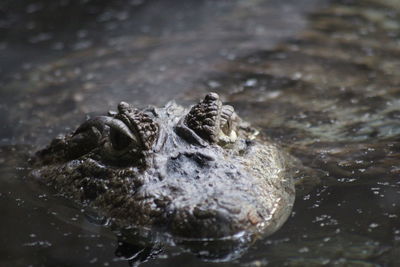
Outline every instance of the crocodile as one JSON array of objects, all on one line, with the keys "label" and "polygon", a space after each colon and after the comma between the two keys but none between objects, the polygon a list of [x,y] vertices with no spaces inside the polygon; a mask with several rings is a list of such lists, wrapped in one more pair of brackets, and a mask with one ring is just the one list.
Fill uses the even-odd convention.
[{"label": "crocodile", "polygon": [[73,133],[57,137],[45,148],[37,152],[33,159],[31,176],[84,206],[92,208],[120,227],[142,227],[167,233],[175,237],[187,239],[223,239],[240,235],[263,236],[271,234],[281,227],[290,214],[295,198],[293,170],[289,156],[273,143],[258,138],[258,131],[239,118],[232,106],[223,104],[218,94],[209,92],[202,101],[188,109],[170,101],[164,108],[150,107],[140,110],[124,102],[119,103],[117,111],[110,111],[107,115],[94,117],[81,124]]}]

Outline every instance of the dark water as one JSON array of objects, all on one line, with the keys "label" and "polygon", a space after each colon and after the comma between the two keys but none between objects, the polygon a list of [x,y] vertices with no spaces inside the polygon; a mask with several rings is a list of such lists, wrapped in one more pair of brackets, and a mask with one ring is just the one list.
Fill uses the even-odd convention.
[{"label": "dark water", "polygon": [[209,91],[216,91],[238,110],[239,115],[261,129],[262,133],[294,154],[306,165],[320,172],[320,183],[310,182],[311,192],[298,197],[291,217],[278,233],[255,243],[240,259],[222,263],[203,262],[195,256],[170,246],[142,266],[206,266],[210,265],[271,266],[316,266],[325,265],[352,266],[398,266],[400,247],[400,136],[400,3],[395,0],[383,0],[219,1],[136,0],[129,1],[1,1],[0,8],[0,193],[2,219],[0,223],[0,266],[128,266],[128,261],[116,258],[117,240],[109,228],[93,224],[82,212],[47,189],[25,182],[27,154],[48,143],[56,134],[68,132],[85,119],[85,114],[98,114],[114,108],[121,99],[142,107],[149,104],[162,105],[172,98],[183,104],[192,104]]}]

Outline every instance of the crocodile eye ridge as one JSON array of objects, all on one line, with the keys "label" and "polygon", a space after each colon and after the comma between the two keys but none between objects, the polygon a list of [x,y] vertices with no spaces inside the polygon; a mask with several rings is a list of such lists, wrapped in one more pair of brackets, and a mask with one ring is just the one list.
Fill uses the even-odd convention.
[{"label": "crocodile eye ridge", "polygon": [[233,107],[228,105],[224,105],[220,99],[218,94],[214,93],[210,93],[205,96],[204,100],[193,106],[185,118],[185,124],[203,139],[212,144],[217,143],[228,143],[236,141],[236,123],[238,119]]}]

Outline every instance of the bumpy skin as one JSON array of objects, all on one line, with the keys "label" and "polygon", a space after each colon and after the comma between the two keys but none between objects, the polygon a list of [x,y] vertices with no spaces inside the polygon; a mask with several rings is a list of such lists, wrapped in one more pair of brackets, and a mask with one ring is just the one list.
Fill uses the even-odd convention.
[{"label": "bumpy skin", "polygon": [[36,154],[32,176],[48,184],[66,196],[94,208],[101,214],[113,219],[116,224],[122,227],[131,226],[142,226],[160,229],[177,237],[192,238],[218,238],[231,236],[243,232],[255,234],[269,234],[275,231],[285,222],[291,211],[295,195],[293,181],[286,159],[277,147],[269,143],[255,140],[257,132],[239,119],[231,106],[223,105],[216,93],[210,93],[199,103],[188,110],[171,102],[163,108],[150,108],[143,110],[138,110],[123,102],[118,107],[118,112],[111,112],[106,116],[96,117],[84,123],[72,134],[57,138],[47,147]]}]

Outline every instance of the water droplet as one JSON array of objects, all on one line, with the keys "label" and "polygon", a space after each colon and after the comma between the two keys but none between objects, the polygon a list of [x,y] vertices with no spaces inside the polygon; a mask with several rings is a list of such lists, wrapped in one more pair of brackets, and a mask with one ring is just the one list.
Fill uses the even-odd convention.
[{"label": "water droplet", "polygon": [[301,253],[305,253],[309,252],[309,248],[308,247],[304,247],[302,248],[301,248],[298,250],[300,254]]},{"label": "water droplet", "polygon": [[249,79],[245,81],[244,85],[248,87],[252,87],[256,86],[258,82],[257,79],[251,78],[253,79]]},{"label": "water droplet", "polygon": [[372,223],[368,226],[371,228],[376,228],[380,225],[376,223]]},{"label": "water droplet", "polygon": [[298,80],[302,78],[303,74],[299,72],[295,72],[292,77],[293,80]]}]

